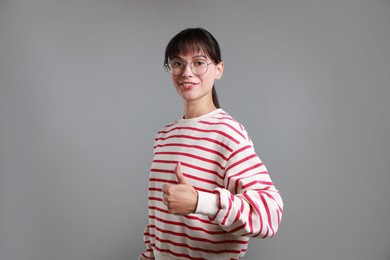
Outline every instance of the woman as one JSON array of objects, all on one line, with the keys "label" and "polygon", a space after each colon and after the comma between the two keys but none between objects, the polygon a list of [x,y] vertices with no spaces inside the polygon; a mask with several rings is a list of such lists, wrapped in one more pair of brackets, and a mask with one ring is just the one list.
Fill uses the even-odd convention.
[{"label": "woman", "polygon": [[164,64],[166,70],[172,74],[172,80],[177,92],[184,102],[184,117],[164,127],[155,138],[154,151],[149,182],[149,225],[145,228],[144,239],[147,249],[138,259],[205,259],[209,260],[238,259],[245,255],[249,237],[273,237],[277,230],[282,216],[283,203],[279,193],[274,186],[263,163],[256,154],[252,143],[244,127],[219,107],[214,82],[222,77],[224,66],[217,41],[209,32],[201,28],[191,28],[182,31],[172,38],[166,48]]}]

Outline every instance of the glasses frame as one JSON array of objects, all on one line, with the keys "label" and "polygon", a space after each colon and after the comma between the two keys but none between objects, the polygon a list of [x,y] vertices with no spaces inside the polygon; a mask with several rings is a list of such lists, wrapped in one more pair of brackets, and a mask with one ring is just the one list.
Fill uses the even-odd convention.
[{"label": "glasses frame", "polygon": [[[207,73],[209,66],[210,65],[214,63],[215,62],[206,63],[208,62],[204,59],[195,59],[190,62],[178,59],[174,60],[170,60],[168,63],[164,64],[164,67],[166,71],[175,76],[182,74],[188,63],[190,66],[190,68],[193,74],[197,76],[201,76]],[[193,62],[195,61],[199,61],[200,60],[205,61],[206,67],[207,65],[205,72],[201,74],[198,74],[194,72]],[[174,74],[172,70],[171,69],[171,62],[174,61],[179,61],[183,63],[185,63],[184,64],[180,72],[181,73]]]}]

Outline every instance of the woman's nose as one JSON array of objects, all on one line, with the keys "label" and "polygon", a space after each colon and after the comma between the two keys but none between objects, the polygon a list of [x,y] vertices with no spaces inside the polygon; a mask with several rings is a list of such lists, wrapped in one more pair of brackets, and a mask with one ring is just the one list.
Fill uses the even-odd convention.
[{"label": "woman's nose", "polygon": [[191,63],[186,63],[184,67],[182,72],[182,76],[193,76],[193,73],[191,67]]}]

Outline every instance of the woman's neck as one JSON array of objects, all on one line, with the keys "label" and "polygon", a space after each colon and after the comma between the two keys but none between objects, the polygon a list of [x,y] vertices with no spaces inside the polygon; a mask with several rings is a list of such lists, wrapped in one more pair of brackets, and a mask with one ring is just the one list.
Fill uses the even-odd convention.
[{"label": "woman's neck", "polygon": [[189,119],[202,116],[203,115],[207,114],[215,110],[216,109],[215,105],[211,102],[210,104],[200,106],[192,103],[193,104],[185,103],[184,110],[184,117],[185,119]]}]

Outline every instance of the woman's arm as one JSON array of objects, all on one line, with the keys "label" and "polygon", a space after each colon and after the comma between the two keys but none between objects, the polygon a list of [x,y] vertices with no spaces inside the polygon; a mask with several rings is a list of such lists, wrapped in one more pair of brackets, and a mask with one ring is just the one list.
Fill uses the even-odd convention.
[{"label": "woman's arm", "polygon": [[[225,230],[230,233],[241,236],[259,237],[264,238],[269,237],[273,237],[278,229],[281,220],[283,209],[283,202],[278,190],[275,187],[272,182],[265,166],[255,152],[252,145],[246,144],[235,150],[231,155],[226,166],[224,183],[225,181],[225,188],[218,188],[213,191],[214,195],[199,193],[199,198],[196,213],[204,213],[208,211],[209,218],[215,223],[219,224]],[[217,199],[217,207],[214,209],[210,209],[210,202],[213,196]],[[212,213],[216,210],[215,214]]]}]

